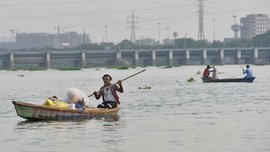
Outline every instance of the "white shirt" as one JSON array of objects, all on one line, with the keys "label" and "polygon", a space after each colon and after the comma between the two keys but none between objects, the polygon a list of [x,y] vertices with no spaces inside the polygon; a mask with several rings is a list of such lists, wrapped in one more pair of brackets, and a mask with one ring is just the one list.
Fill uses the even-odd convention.
[{"label": "white shirt", "polygon": [[109,89],[104,89],[104,101],[116,101],[113,95],[112,94],[110,87]]}]

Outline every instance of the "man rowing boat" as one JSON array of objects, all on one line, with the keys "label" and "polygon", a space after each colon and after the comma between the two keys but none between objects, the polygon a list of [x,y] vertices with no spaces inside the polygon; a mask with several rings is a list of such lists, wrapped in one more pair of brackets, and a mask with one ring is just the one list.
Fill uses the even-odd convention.
[{"label": "man rowing boat", "polygon": [[214,72],[210,70],[211,66],[209,65],[207,65],[207,66],[203,73],[203,78],[211,78],[209,77],[210,73],[210,72]]},{"label": "man rowing boat", "polygon": [[[214,65],[212,68],[210,65],[207,65],[207,66],[203,73],[203,78],[210,78],[217,79],[217,70]],[[210,73],[212,72],[212,77],[210,77]],[[209,69],[214,68],[211,70]]]},{"label": "man rowing boat", "polygon": [[118,80],[116,84],[112,84],[110,83],[112,79],[112,77],[108,74],[106,74],[102,77],[104,84],[100,89],[100,91],[96,92],[96,91],[92,94],[94,94],[96,99],[99,100],[102,95],[103,102],[96,107],[99,108],[116,108],[118,104],[120,104],[119,98],[117,94],[117,91],[121,93],[123,93],[123,91],[122,80]]},{"label": "man rowing boat", "polygon": [[250,65],[246,65],[246,70],[243,69],[243,74],[245,74],[245,78],[252,78],[253,76],[253,72],[251,68],[250,69]]}]

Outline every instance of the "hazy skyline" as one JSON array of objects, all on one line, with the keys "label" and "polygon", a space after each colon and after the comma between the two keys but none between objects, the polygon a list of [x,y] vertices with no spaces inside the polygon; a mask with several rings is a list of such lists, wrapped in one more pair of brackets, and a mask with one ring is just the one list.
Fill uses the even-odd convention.
[{"label": "hazy skyline", "polygon": [[[127,29],[128,16],[131,16],[131,11],[134,10],[138,28],[136,28],[136,39],[145,38],[153,38],[157,40],[159,31],[158,24],[160,21],[160,40],[168,37],[173,38],[172,32],[177,32],[179,37],[184,37],[186,32],[187,37],[197,39],[198,31],[198,13],[197,0],[108,0],[22,0],[10,0],[8,1],[0,0],[0,17],[1,21],[0,30],[0,37],[9,37],[13,36],[9,29],[19,32],[41,32],[56,33],[55,27],[59,24],[64,31],[75,31],[81,33],[85,30],[85,32],[90,34],[91,42],[102,42],[105,38],[105,25],[106,27],[108,40],[117,43],[124,39],[130,39],[130,30]],[[211,42],[213,39],[213,19],[215,19],[215,40],[222,40],[227,37],[233,37],[233,32],[230,27],[234,22],[233,15],[237,15],[237,23],[240,23],[240,18],[250,14],[257,14],[261,13],[270,15],[270,0],[204,0],[204,28],[205,38]]]}]

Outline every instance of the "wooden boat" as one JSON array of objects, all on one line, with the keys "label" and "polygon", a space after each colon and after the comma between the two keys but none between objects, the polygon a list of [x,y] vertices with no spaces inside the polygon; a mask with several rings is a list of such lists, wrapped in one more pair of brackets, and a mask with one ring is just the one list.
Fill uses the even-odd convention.
[{"label": "wooden boat", "polygon": [[250,78],[230,78],[220,79],[206,78],[201,78],[203,82],[207,83],[212,82],[254,82],[252,81],[256,78],[254,77]]},{"label": "wooden boat", "polygon": [[115,116],[118,112],[120,109],[120,107],[115,108],[111,109],[100,108],[90,107],[84,110],[74,109],[63,108],[50,106],[33,104],[29,103],[16,101],[12,101],[15,107],[18,116],[19,116],[25,119],[32,120],[73,120],[88,119],[97,118],[97,119],[105,117]]}]

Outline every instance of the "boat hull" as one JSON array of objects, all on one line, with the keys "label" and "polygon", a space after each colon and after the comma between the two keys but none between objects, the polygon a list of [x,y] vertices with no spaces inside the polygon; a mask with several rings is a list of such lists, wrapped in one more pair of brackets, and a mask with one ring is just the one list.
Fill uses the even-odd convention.
[{"label": "boat hull", "polygon": [[215,82],[213,83],[218,82],[254,82],[252,81],[256,78],[254,77],[250,78],[234,78],[220,79],[205,78],[201,78],[203,82],[207,83],[211,82]]},{"label": "boat hull", "polygon": [[43,105],[39,105],[23,102],[16,101],[12,101],[15,107],[18,116],[28,120],[73,120],[88,119],[92,119],[94,118],[99,119],[99,118],[115,116],[118,112],[120,109],[120,107],[114,108],[113,109],[97,108],[92,107],[84,110],[72,109],[63,108],[47,106]]}]

